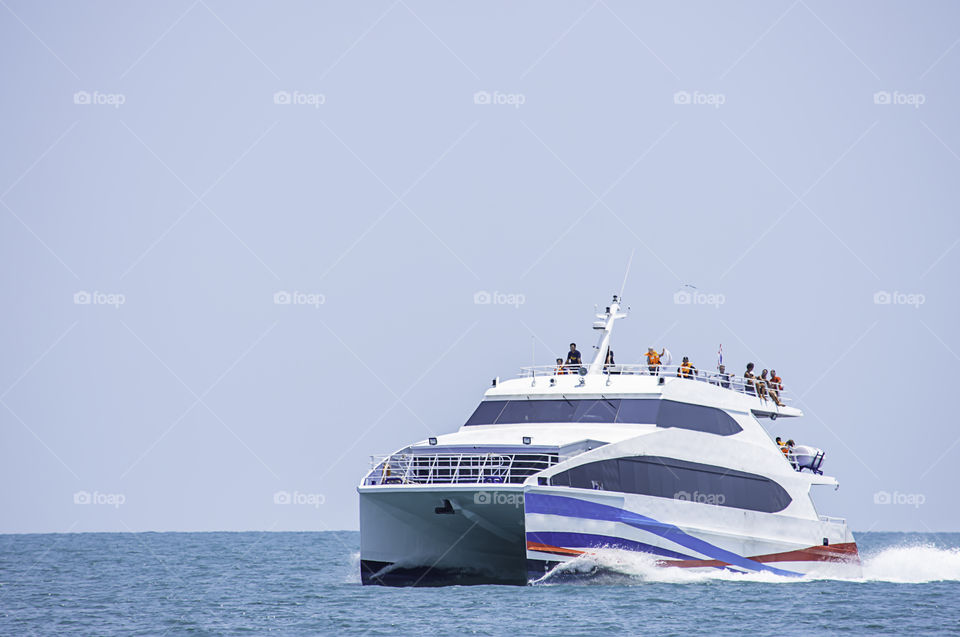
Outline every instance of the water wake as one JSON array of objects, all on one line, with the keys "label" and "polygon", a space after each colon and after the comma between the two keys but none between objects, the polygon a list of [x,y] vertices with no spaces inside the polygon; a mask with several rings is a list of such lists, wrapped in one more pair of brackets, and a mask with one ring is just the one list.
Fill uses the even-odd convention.
[{"label": "water wake", "polygon": [[960,548],[942,549],[929,544],[885,548],[861,555],[861,565],[837,563],[820,563],[804,578],[782,576],[767,572],[744,573],[726,569],[696,570],[673,567],[662,567],[657,556],[618,549],[599,549],[557,566],[534,583],[538,584],[552,584],[572,582],[591,584],[628,584],[642,582],[673,583],[696,583],[710,581],[793,583],[814,580],[829,580],[865,582],[920,583],[960,579]]}]

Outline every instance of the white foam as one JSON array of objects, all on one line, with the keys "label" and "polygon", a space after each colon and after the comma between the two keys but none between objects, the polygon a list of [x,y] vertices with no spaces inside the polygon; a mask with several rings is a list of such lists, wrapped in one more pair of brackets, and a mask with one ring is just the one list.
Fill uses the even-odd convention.
[{"label": "white foam", "polygon": [[863,579],[869,581],[883,581],[905,583],[919,583],[948,580],[960,580],[960,548],[942,549],[929,545],[916,545],[918,546],[896,547],[884,549],[877,553],[863,558]]}]

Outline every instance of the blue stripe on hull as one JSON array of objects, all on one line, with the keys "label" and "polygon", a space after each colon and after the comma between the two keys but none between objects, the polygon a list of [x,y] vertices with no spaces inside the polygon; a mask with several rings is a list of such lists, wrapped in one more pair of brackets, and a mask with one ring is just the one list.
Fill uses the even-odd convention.
[{"label": "blue stripe on hull", "polygon": [[528,541],[540,543],[558,547],[597,548],[605,548],[622,549],[653,554],[676,559],[700,559],[695,557],[646,543],[619,537],[594,534],[566,532],[528,532],[526,536]]},{"label": "blue stripe on hull", "polygon": [[802,574],[761,564],[686,533],[677,527],[634,512],[619,508],[569,497],[527,492],[525,496],[525,514],[535,513],[623,523],[664,538],[679,545],[709,557],[747,570],[769,572],[784,576],[802,576]]}]

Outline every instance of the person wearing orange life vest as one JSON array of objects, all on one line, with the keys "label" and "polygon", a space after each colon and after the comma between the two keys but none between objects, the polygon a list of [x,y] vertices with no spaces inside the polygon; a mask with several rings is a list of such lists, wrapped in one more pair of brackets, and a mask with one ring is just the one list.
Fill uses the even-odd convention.
[{"label": "person wearing orange life vest", "polygon": [[555,375],[563,375],[568,374],[564,368],[564,363],[562,358],[556,358],[556,364]]},{"label": "person wearing orange life vest", "polygon": [[783,391],[782,379],[776,375],[776,371],[771,369],[770,372],[770,379],[768,383],[768,391],[771,397],[778,407],[784,407],[783,403],[779,399],[779,391]]},{"label": "person wearing orange life vest", "polygon": [[691,364],[688,357],[684,356],[682,360],[682,363],[677,372],[677,376],[683,378],[692,378],[697,372],[696,368]]},{"label": "person wearing orange life vest", "polygon": [[789,449],[786,443],[782,441],[781,437],[777,436],[776,439],[776,443],[777,445],[785,456],[789,453]]},{"label": "person wearing orange life vest", "polygon": [[654,375],[658,374],[661,361],[660,360],[660,355],[650,346],[646,355],[648,366],[650,373]]}]

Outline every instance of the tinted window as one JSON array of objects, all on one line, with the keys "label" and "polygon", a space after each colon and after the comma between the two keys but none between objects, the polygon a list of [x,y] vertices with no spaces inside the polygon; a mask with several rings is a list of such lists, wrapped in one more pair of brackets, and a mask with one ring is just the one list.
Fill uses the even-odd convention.
[{"label": "tinted window", "polygon": [[660,400],[644,399],[627,399],[620,401],[620,408],[617,415],[616,422],[624,423],[643,424],[656,424]]},{"label": "tinted window", "polygon": [[570,469],[553,476],[550,484],[562,486],[613,491],[692,501],[728,507],[772,513],[783,510],[792,501],[786,491],[774,481],[762,476],[715,466],[662,457],[641,456],[598,461]]},{"label": "tinted window", "polygon": [[719,409],[667,400],[661,400],[656,422],[659,427],[673,427],[730,436],[743,430],[740,426],[730,415]]},{"label": "tinted window", "polygon": [[475,411],[467,421],[466,425],[490,424],[496,422],[498,417],[507,401],[482,401]]},{"label": "tinted window", "polygon": [[536,423],[614,423],[655,424],[660,427],[674,427],[730,436],[743,430],[727,413],[715,408],[657,399],[579,399],[574,400],[537,400],[483,401],[466,424],[470,425]]}]

